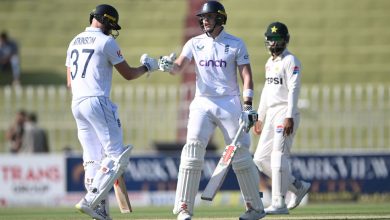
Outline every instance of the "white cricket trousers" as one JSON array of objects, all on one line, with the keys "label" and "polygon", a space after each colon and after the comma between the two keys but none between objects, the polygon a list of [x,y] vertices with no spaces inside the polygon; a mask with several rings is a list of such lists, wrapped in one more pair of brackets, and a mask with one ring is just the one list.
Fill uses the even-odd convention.
[{"label": "white cricket trousers", "polygon": [[[224,138],[225,144],[230,144],[238,129],[239,125],[239,120],[242,110],[241,104],[239,96],[222,96],[218,97],[195,97],[190,106],[190,110],[189,119],[187,127],[187,143],[200,141],[206,147],[209,141],[217,126],[220,128]],[[238,144],[247,148],[249,148],[250,142],[250,138],[249,134],[245,133],[238,139]]]},{"label": "white cricket trousers", "polygon": [[115,158],[119,157],[124,150],[123,139],[123,133],[117,111],[117,106],[108,99],[110,98],[101,96],[102,97],[89,97],[79,101],[72,101],[72,112],[77,124],[78,133],[78,137],[83,149],[83,161],[99,161],[103,159],[105,155]]},{"label": "white cricket trousers", "polygon": [[[299,126],[300,120],[300,116],[297,112],[293,117],[294,122],[293,133],[288,136],[287,137],[283,136],[283,124],[285,117],[286,119],[287,106],[281,105],[268,109],[266,115],[266,119],[264,123],[259,141],[256,150],[254,154],[254,160],[261,162],[264,164],[270,164],[271,156],[273,151],[280,151],[287,158],[289,158],[294,138]],[[263,167],[263,172],[269,176],[271,172],[269,167]]]}]

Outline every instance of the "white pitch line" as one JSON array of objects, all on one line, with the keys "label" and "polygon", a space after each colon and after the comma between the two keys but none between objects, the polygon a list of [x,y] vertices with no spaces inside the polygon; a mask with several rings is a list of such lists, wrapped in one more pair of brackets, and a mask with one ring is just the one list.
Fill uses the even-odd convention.
[{"label": "white pitch line", "polygon": [[[264,220],[277,220],[281,219],[286,220],[390,220],[390,215],[385,215],[375,216],[369,215],[371,216],[361,216],[363,215],[355,216],[348,216],[344,215],[336,216],[271,216],[269,215],[264,218]],[[211,219],[222,220],[235,220],[238,218],[222,218],[214,217]],[[210,220],[210,218],[195,218],[193,219],[202,220]],[[145,220],[157,220],[155,219],[142,219]],[[171,219],[158,219],[161,220],[173,220]]]}]

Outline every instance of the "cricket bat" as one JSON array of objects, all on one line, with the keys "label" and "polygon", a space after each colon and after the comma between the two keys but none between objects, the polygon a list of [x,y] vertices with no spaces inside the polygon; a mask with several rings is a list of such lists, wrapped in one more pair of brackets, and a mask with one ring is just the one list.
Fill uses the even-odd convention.
[{"label": "cricket bat", "polygon": [[216,193],[220,188],[225,179],[226,176],[230,168],[231,163],[234,155],[237,149],[238,148],[236,144],[238,139],[244,131],[244,128],[245,124],[241,123],[239,128],[231,144],[226,146],[222,155],[207,185],[201,196],[201,199],[205,200],[212,201],[216,194]]},{"label": "cricket bat", "polygon": [[123,175],[122,175],[118,177],[114,184],[114,188],[115,194],[121,213],[127,213],[132,212],[132,208],[130,202],[127,191]]}]

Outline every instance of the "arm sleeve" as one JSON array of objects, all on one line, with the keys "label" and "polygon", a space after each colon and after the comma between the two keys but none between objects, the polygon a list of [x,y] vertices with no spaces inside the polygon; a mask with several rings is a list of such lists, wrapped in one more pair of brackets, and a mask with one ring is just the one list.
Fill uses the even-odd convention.
[{"label": "arm sleeve", "polygon": [[65,66],[67,67],[71,67],[71,55],[70,46],[73,41],[73,40],[69,43],[66,54]]},{"label": "arm sleeve", "polygon": [[236,56],[237,64],[238,65],[242,65],[251,63],[250,62],[249,56],[245,43],[242,41],[240,41],[238,45],[237,58]]},{"label": "arm sleeve", "polygon": [[182,56],[186,57],[191,61],[193,57],[192,48],[192,38],[191,40],[187,41],[185,45],[184,45],[180,56]]},{"label": "arm sleeve", "polygon": [[114,39],[113,38],[109,38],[104,46],[104,50],[106,54],[108,59],[111,63],[113,65],[115,65],[124,61],[124,58],[118,45]]},{"label": "arm sleeve", "polygon": [[288,105],[286,117],[288,118],[292,118],[294,114],[298,112],[298,100],[300,91],[301,83],[301,65],[299,61],[294,57],[293,57],[286,67],[287,86],[288,88]]},{"label": "arm sleeve", "polygon": [[70,54],[68,49],[67,52],[65,64],[66,67],[70,67]]},{"label": "arm sleeve", "polygon": [[261,93],[259,105],[258,110],[258,120],[262,122],[264,122],[266,115],[267,108],[266,99],[266,92],[267,94],[265,83]]}]

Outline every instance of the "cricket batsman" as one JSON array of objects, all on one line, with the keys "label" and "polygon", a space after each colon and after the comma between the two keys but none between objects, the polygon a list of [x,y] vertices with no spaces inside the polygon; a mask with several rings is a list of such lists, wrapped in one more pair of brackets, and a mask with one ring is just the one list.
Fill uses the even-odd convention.
[{"label": "cricket batsman", "polygon": [[[258,114],[252,109],[253,89],[252,75],[248,52],[243,41],[225,31],[224,26],[227,20],[227,14],[222,4],[217,1],[209,1],[204,3],[198,14],[199,23],[204,34],[192,38],[185,44],[179,57],[175,61],[171,55],[160,58],[159,64],[160,70],[174,74],[181,73],[194,59],[196,76],[196,94],[190,105],[190,110],[186,143],[182,149],[176,193],[176,197],[173,212],[179,220],[190,220],[194,213],[195,197],[198,191],[207,145],[217,126],[222,131],[226,145],[230,143],[238,130],[240,120],[245,123],[245,131],[238,141],[239,147],[233,158],[232,167],[237,177],[245,205],[245,212],[238,218],[242,220],[251,220],[260,219],[265,216],[263,205],[258,192],[259,178],[258,172],[249,151],[250,139],[248,132]],[[240,91],[237,76],[237,70],[243,83],[242,104],[240,98]]]},{"label": "cricket batsman", "polygon": [[126,80],[132,80],[141,76],[145,73],[152,72],[158,68],[157,60],[149,57],[145,54],[141,56],[141,67],[130,67],[124,58],[115,39],[119,34],[121,27],[118,23],[119,15],[116,9],[111,5],[103,4],[97,6],[90,14],[89,18],[90,26],[73,38],[68,47],[66,61],[68,86],[72,89],[72,112],[76,122],[78,131],[78,138],[83,149],[83,162],[85,173],[85,185],[87,193],[76,206],[79,211],[99,220],[106,220],[110,219],[107,202],[108,194],[116,179],[122,175],[128,164],[132,146],[124,146],[122,129],[117,107],[110,99],[113,70],[113,66]]}]

